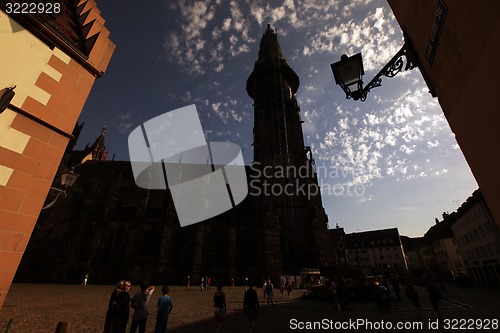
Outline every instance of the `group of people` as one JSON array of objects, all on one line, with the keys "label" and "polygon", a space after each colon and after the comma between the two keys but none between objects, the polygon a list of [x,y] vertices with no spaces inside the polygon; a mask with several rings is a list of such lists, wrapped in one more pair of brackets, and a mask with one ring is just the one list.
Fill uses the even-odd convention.
[{"label": "group of people", "polygon": [[[439,319],[443,318],[439,309],[439,301],[442,297],[440,287],[434,283],[430,281],[425,281],[424,285],[427,289],[427,290],[431,304]],[[416,289],[412,283],[409,283],[405,288],[405,292],[407,296],[415,307],[417,319],[420,319],[420,308],[421,310],[420,299],[418,293]]]},{"label": "group of people", "polygon": [[[395,294],[393,298],[386,279],[376,283],[377,288],[376,299],[378,307],[383,308],[391,308],[391,300],[401,301],[401,290],[397,279],[393,279],[392,284],[392,292]],[[441,298],[441,293],[439,283],[434,279],[426,278],[419,283],[426,288],[431,304],[438,317],[441,318],[441,313],[439,309],[439,301]],[[420,298],[416,286],[410,281],[406,281],[404,291],[411,304],[415,307],[417,319],[420,319],[420,308],[421,310]]]},{"label": "group of people", "polygon": [[287,298],[291,298],[291,295],[294,288],[293,283],[289,280],[287,279],[286,281],[282,279],[280,283],[280,290],[281,298],[284,298],[286,294]]},{"label": "group of people", "polygon": [[208,276],[204,277],[206,278],[202,277],[201,278],[201,282],[200,287],[201,291],[205,291],[210,290],[211,278]]},{"label": "group of people", "polygon": [[266,298],[268,306],[270,303],[272,307],[273,306],[274,306],[273,298],[273,294],[274,286],[271,282],[271,281],[269,278],[264,282],[263,287],[263,295],[265,300]]},{"label": "group of people", "polygon": [[[377,284],[377,305],[381,308],[389,308],[391,300],[401,301],[401,289],[398,280],[394,278],[392,281],[392,291],[395,297],[391,297],[391,292],[388,284],[385,279]],[[438,317],[441,318],[441,313],[439,309],[439,301],[441,298],[441,287],[437,278],[434,276],[431,278],[427,277],[421,280],[419,284],[426,288],[431,304]],[[420,313],[421,306],[420,299],[417,289],[410,280],[403,284],[405,285],[404,291],[407,297],[416,309],[416,313],[417,319],[421,318]]]},{"label": "group of people", "polygon": [[[140,291],[135,294],[131,297],[129,293],[131,286],[131,281],[121,280],[111,294],[106,315],[104,329],[104,333],[125,333],[129,318],[131,307],[134,311],[130,328],[130,333],[134,333],[138,330],[139,333],[145,333],[147,320],[149,315],[148,304],[149,300],[155,289],[154,285],[150,287],[146,281],[141,282],[140,287]],[[155,329],[155,333],[165,333],[166,331],[169,315],[173,308],[172,299],[169,295],[169,286],[163,286],[162,291],[162,295],[157,302],[157,311]]]},{"label": "group of people", "polygon": [[[247,278],[245,281],[245,290],[243,304],[244,313],[245,313],[248,319],[248,332],[252,333],[257,319],[260,307],[257,292],[253,287],[253,285]],[[222,290],[223,286],[219,284],[213,297],[214,311],[214,315],[216,322],[216,333],[221,331],[224,319],[227,309],[225,294]],[[267,300],[268,304],[274,305],[272,300],[273,296],[273,285],[270,279],[265,282],[264,295]],[[230,285],[234,288],[233,284]]]},{"label": "group of people", "polygon": [[[131,281],[120,280],[113,291],[109,300],[104,327],[104,333],[125,333],[130,313],[130,309],[134,309],[130,327],[130,333],[144,333],[149,314],[148,303],[155,289],[144,280],[140,285],[140,290],[131,297],[129,293],[131,286]],[[332,306],[342,312],[346,321],[348,312],[349,292],[348,283],[343,279],[332,280],[328,282]],[[172,298],[169,294],[169,286],[163,286],[161,295],[156,303],[157,309],[155,328],[155,333],[166,333],[169,315],[173,309]],[[250,281],[246,277],[243,305],[244,311],[248,319],[248,331],[253,332],[259,311],[259,300],[256,291]],[[214,315],[216,323],[215,332],[219,333],[222,328],[227,309],[226,298],[222,285],[218,285],[213,297]],[[441,296],[440,287],[431,281],[425,282],[432,306],[440,318],[439,303]],[[418,319],[420,317],[420,300],[417,290],[412,283],[408,283],[404,290],[408,298],[415,307]],[[273,297],[274,286],[268,278],[263,285],[263,296],[267,301],[267,305],[274,306]],[[377,303],[390,298],[389,286],[383,281],[377,284],[379,294],[377,294]],[[286,295],[290,296],[294,286],[289,279],[280,281],[280,292],[283,299]],[[401,301],[400,290],[398,281],[394,279],[392,285],[396,300]],[[210,290],[210,277],[202,278],[201,290]],[[304,294],[303,298],[313,298],[313,292],[309,289]],[[188,275],[186,290],[190,290],[191,279]],[[234,288],[234,282],[232,278],[230,287]]]},{"label": "group of people", "polygon": [[343,279],[337,279],[339,280],[330,279],[327,284],[329,291],[330,307],[337,310],[342,312],[345,321],[348,316],[348,312],[349,292],[347,282]]},{"label": "group of people", "polygon": [[[148,304],[155,287],[150,285],[145,281],[141,282],[139,291],[131,297],[129,293],[131,286],[131,281],[120,280],[110,297],[105,319],[104,329],[104,333],[126,333],[126,329],[130,315],[130,309],[134,310],[130,327],[130,333],[145,333],[147,321],[149,315]],[[157,302],[157,311],[155,327],[155,333],[166,333],[169,315],[173,308],[172,298],[169,294],[169,287],[165,285],[162,289],[162,295]],[[257,294],[250,282],[244,296],[244,310],[249,320],[249,332],[252,332],[254,326],[256,321],[259,308],[259,303]],[[216,333],[221,331],[227,309],[226,299],[222,285],[218,285],[213,297],[214,315],[216,322]],[[268,279],[269,283],[268,291],[270,295],[268,301],[272,302],[272,285]]]},{"label": "group of people", "polygon": [[[211,278],[208,276],[204,277],[201,277],[200,290],[202,291],[206,291],[210,290],[211,282]],[[190,289],[191,291],[191,277],[188,275],[185,281],[185,290],[189,291]],[[234,282],[233,285],[234,287]]]}]

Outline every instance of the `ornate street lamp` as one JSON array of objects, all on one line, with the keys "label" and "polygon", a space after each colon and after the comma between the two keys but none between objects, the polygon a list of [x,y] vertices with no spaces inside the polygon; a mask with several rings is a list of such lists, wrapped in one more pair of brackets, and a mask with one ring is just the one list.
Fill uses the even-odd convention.
[{"label": "ornate street lamp", "polygon": [[75,183],[79,176],[78,174],[74,173],[74,169],[72,168],[71,170],[63,172],[61,175],[61,183],[62,189],[60,188],[50,187],[50,189],[59,192],[52,202],[51,202],[42,208],[43,209],[47,209],[53,206],[56,202],[60,196],[67,197],[66,190],[69,188]]},{"label": "ornate street lamp", "polygon": [[402,48],[396,54],[364,88],[363,85],[363,80],[364,71],[361,53],[359,53],[349,57],[345,54],[341,56],[341,60],[330,65],[336,82],[342,88],[346,95],[346,99],[351,99],[365,101],[368,92],[373,88],[381,86],[382,76],[393,77],[402,70],[410,70],[418,66],[418,62],[417,55],[413,48],[409,39],[405,37],[405,42]]}]

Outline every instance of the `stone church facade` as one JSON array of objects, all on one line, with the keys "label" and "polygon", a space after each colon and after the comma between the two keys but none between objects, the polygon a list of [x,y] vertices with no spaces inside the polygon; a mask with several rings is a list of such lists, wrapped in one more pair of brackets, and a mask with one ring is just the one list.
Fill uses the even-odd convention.
[{"label": "stone church facade", "polygon": [[[245,200],[233,209],[204,222],[181,228],[168,190],[149,190],[136,187],[129,162],[108,160],[104,140],[104,130],[94,144],[77,153],[69,146],[63,168],[80,163],[77,170],[81,176],[66,199],[60,201],[51,209],[42,211],[16,276],[16,281],[57,282],[76,282],[89,271],[92,283],[109,283],[125,277],[135,282],[145,279],[153,283],[182,283],[188,274],[196,284],[202,276],[210,276],[214,282],[227,283],[232,277],[242,279],[247,277],[260,283],[266,276],[277,280],[282,276],[297,276],[302,269],[319,269],[324,274],[340,273],[345,264],[345,248],[342,228],[328,230],[328,220],[323,208],[311,150],[304,146],[299,107],[295,95],[299,86],[299,78],[283,57],[275,32],[268,26],[261,40],[259,55],[252,73],[247,81],[247,92],[254,101],[254,163],[246,168],[250,192]],[[272,187],[288,190],[276,195],[263,191]]]}]

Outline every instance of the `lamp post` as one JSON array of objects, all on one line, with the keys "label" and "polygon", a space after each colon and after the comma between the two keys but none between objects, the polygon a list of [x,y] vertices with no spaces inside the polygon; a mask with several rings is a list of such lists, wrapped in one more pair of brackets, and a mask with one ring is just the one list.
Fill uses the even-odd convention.
[{"label": "lamp post", "polygon": [[74,169],[72,168],[71,170],[63,172],[61,175],[61,184],[62,188],[50,187],[50,189],[58,192],[57,196],[48,204],[41,209],[47,209],[53,206],[56,202],[60,196],[66,197],[66,190],[71,187],[75,183],[79,176],[78,174],[74,173]]},{"label": "lamp post", "polygon": [[352,56],[342,55],[340,61],[331,64],[331,68],[336,82],[344,91],[347,99],[351,99],[365,101],[368,93],[372,88],[381,86],[382,76],[393,77],[398,74],[401,70],[410,70],[418,66],[418,58],[409,39],[405,37],[405,42],[402,48],[396,54],[379,72],[364,88],[363,85],[363,79],[364,71],[361,53],[356,54]]}]

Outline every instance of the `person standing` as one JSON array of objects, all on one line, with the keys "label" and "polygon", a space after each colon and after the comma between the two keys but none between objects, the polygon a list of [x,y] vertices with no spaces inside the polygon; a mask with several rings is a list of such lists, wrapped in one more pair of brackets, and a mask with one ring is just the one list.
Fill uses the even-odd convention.
[{"label": "person standing", "polygon": [[414,286],[411,283],[406,286],[405,291],[407,296],[411,301],[415,307],[416,309],[417,320],[418,319],[420,319],[420,309],[421,307],[418,294]]},{"label": "person standing", "polygon": [[140,285],[140,291],[133,296],[131,302],[131,306],[134,310],[131,324],[130,333],[135,333],[138,327],[139,333],[144,333],[146,328],[147,319],[149,314],[148,308],[148,304],[150,297],[154,291],[154,286],[150,287],[146,281],[142,281]]},{"label": "person standing", "polygon": [[217,286],[217,290],[214,294],[213,300],[214,304],[214,314],[216,322],[216,327],[215,332],[218,333],[221,331],[223,323],[227,308],[226,301],[225,293],[222,291],[223,287],[221,283]]},{"label": "person standing", "polygon": [[292,290],[293,290],[293,286],[291,281],[287,279],[286,282],[286,290],[288,298],[291,298]]},{"label": "person standing", "polygon": [[249,333],[252,333],[257,319],[259,308],[259,302],[258,298],[257,293],[253,288],[252,283],[248,282],[248,288],[245,292],[244,297],[244,311],[248,318],[249,322]]},{"label": "person standing", "polygon": [[157,304],[158,310],[156,320],[155,329],[155,333],[167,333],[167,327],[169,315],[173,309],[172,298],[168,295],[169,291],[169,286],[163,286],[162,291],[163,296],[158,300]]},{"label": "person standing", "polygon": [[191,279],[189,275],[187,277],[186,286],[186,290],[188,291],[192,290],[190,289]]},{"label": "person standing", "polygon": [[332,278],[329,283],[329,293],[328,293],[330,301],[330,308],[334,310],[339,309],[340,312],[340,306],[338,305],[337,298],[337,287],[335,282],[333,278]]},{"label": "person standing", "polygon": [[431,283],[430,281],[428,285],[428,290],[431,303],[433,308],[436,312],[440,320],[442,317],[439,308],[439,301],[441,298],[441,292],[439,288],[436,284]]},{"label": "person standing", "polygon": [[394,292],[396,296],[397,301],[401,301],[400,293],[400,289],[399,284],[397,279],[393,279],[392,286]]},{"label": "person standing", "polygon": [[274,306],[273,299],[273,291],[274,287],[272,283],[270,278],[269,277],[265,286],[265,294],[267,302],[267,305],[271,304],[272,308]]},{"label": "person standing", "polygon": [[111,295],[109,300],[108,307],[105,318],[104,331],[104,333],[111,333],[112,331],[111,329],[113,317],[114,317],[114,313],[116,310],[116,297],[118,294],[122,289],[122,286],[126,283],[124,282],[126,281],[122,280],[118,282],[116,287],[113,291]]},{"label": "person standing", "polygon": [[245,290],[245,291],[248,290],[249,282],[248,278],[246,277],[244,282]]},{"label": "person standing", "polygon": [[340,309],[343,315],[343,320],[347,320],[348,316],[348,291],[347,286],[344,280],[343,279],[339,279],[337,287],[337,296],[336,294],[339,303]]},{"label": "person standing", "polygon": [[88,282],[89,274],[88,272],[87,272],[84,277],[84,279],[82,283],[82,285],[86,286]]},{"label": "person standing", "polygon": [[114,313],[112,320],[112,333],[125,333],[128,321],[130,309],[130,296],[129,291],[131,287],[131,281],[125,281],[121,288],[120,292],[117,294],[115,299],[116,305]]}]

